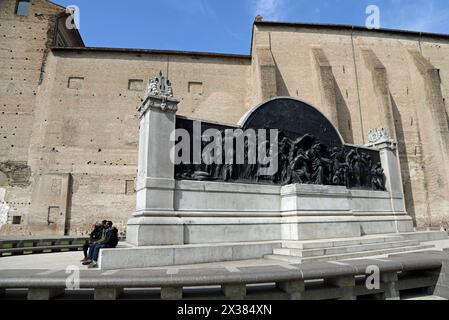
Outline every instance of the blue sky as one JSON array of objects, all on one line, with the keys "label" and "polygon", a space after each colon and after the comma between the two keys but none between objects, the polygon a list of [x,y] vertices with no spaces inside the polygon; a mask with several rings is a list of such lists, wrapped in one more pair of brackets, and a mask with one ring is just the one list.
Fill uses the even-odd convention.
[{"label": "blue sky", "polygon": [[248,54],[250,49],[251,27],[255,16],[260,13],[265,20],[276,21],[327,23],[365,25],[366,15],[365,10],[368,5],[377,5],[380,10],[380,27],[440,33],[449,33],[449,1],[443,0],[311,0],[134,0],[122,1],[100,0],[55,0],[53,1],[64,6],[75,5],[80,8],[80,31],[87,46],[179,50]]}]

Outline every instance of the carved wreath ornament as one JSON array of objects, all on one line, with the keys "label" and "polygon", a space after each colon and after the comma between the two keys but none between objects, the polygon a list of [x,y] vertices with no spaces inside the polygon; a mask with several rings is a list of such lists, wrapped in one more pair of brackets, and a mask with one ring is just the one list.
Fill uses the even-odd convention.
[{"label": "carved wreath ornament", "polygon": [[368,142],[371,143],[376,143],[380,141],[390,140],[391,138],[390,134],[388,129],[384,128],[377,128],[370,130],[368,136]]},{"label": "carved wreath ornament", "polygon": [[158,77],[150,80],[148,86],[146,94],[148,96],[160,97],[162,101],[161,106],[162,111],[168,110],[172,111],[176,111],[176,105],[167,104],[167,99],[173,97],[173,91],[171,83],[167,78],[162,75],[162,72],[160,72]]}]

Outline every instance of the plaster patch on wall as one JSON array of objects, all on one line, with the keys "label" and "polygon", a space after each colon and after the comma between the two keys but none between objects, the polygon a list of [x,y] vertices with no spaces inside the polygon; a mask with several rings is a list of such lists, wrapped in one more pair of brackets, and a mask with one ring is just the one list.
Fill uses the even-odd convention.
[{"label": "plaster patch on wall", "polygon": [[7,176],[9,185],[14,186],[20,186],[24,187],[30,185],[31,169],[25,162],[9,161],[5,162],[0,162],[0,171],[4,173]]},{"label": "plaster patch on wall", "polygon": [[134,116],[130,115],[126,115],[124,120],[124,124],[125,126],[123,134],[123,138],[126,144],[129,145],[136,145],[137,147],[138,141],[138,122],[139,122],[135,115]]},{"label": "plaster patch on wall", "polygon": [[1,230],[2,226],[6,224],[8,220],[8,215],[10,208],[6,203],[6,199],[5,201],[6,195],[6,189],[2,188],[0,188],[0,228]]}]

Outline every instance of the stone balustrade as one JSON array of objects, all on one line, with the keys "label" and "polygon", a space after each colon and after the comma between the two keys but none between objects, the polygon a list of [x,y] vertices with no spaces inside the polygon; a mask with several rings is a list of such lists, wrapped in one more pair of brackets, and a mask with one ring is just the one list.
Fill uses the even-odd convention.
[{"label": "stone balustrade", "polygon": [[[392,256],[382,259],[365,259],[334,262],[315,262],[291,265],[287,264],[229,267],[203,268],[168,268],[103,271],[99,270],[91,271],[80,270],[79,289],[94,289],[94,299],[103,300],[117,299],[128,289],[139,289],[152,290],[150,298],[168,300],[193,299],[229,299],[234,300],[257,299],[280,299],[303,300],[328,299],[354,300],[360,297],[371,297],[376,299],[399,300],[401,291],[422,288],[434,292],[436,288],[448,286],[439,282],[441,266],[449,259],[448,252],[430,251]],[[4,297],[8,297],[9,289],[27,289],[27,298],[31,300],[48,300],[69,292],[66,286],[67,276],[65,270],[56,271],[34,270],[2,270],[0,274],[0,292]],[[366,285],[370,274],[366,271],[373,267],[378,268],[379,286],[372,288]]]}]

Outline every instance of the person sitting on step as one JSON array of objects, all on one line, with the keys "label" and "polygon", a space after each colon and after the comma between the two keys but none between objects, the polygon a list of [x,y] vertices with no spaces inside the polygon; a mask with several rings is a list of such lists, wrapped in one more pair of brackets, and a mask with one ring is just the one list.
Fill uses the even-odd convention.
[{"label": "person sitting on step", "polygon": [[104,228],[107,221],[106,220],[102,221],[103,222],[98,221],[94,224],[92,228],[92,232],[90,234],[89,238],[83,246],[83,248],[84,258],[80,261],[85,263],[88,259],[88,252],[101,238],[103,234]]},{"label": "person sitting on step", "polygon": [[107,221],[105,228],[105,238],[99,241],[93,246],[89,252],[89,259],[82,265],[89,265],[89,268],[96,268],[100,250],[104,248],[115,248],[119,242],[118,235],[118,230],[113,225],[113,221]]}]

